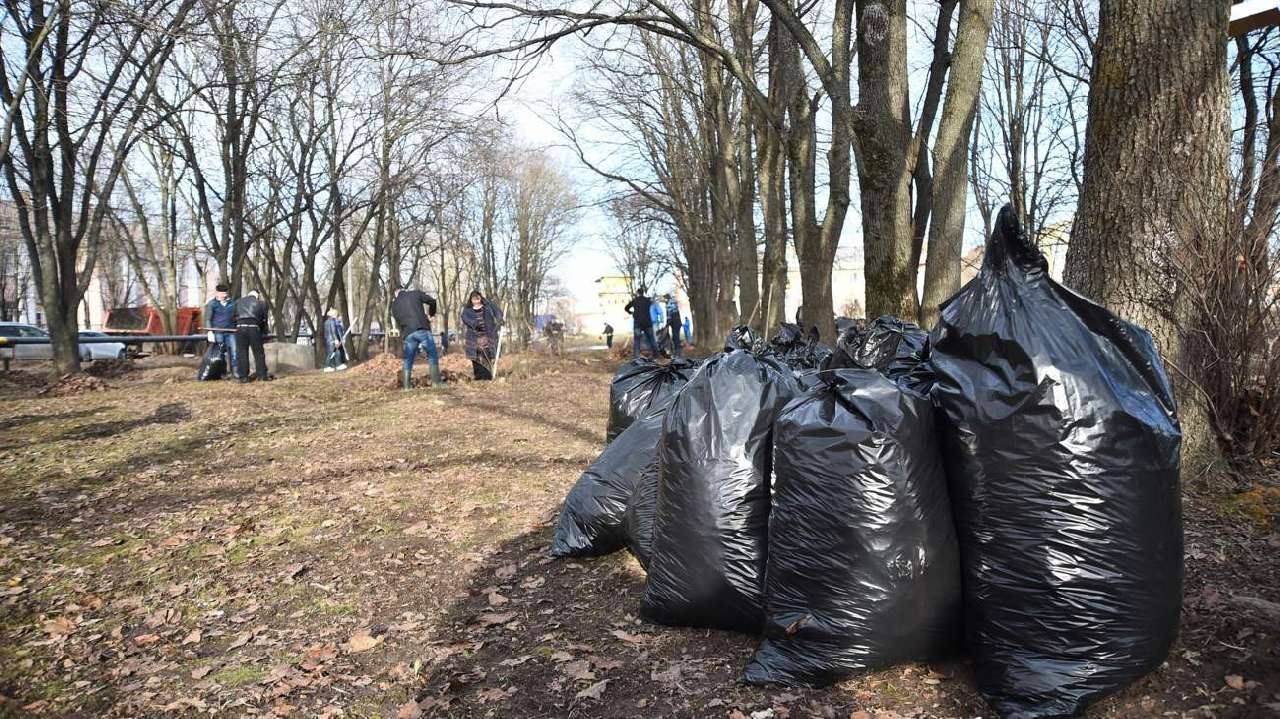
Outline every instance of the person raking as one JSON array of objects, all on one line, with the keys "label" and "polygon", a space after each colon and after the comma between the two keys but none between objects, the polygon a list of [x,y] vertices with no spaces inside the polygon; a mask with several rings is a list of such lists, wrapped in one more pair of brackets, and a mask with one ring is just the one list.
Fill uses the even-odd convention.
[{"label": "person raking", "polygon": [[492,380],[495,356],[499,335],[499,326],[503,317],[502,311],[496,304],[489,302],[479,290],[473,290],[470,295],[467,306],[462,309],[460,319],[465,328],[465,344],[467,357],[472,361],[474,380]]},{"label": "person raking", "polygon": [[432,387],[443,387],[439,366],[439,359],[428,316],[433,317],[437,314],[437,303],[435,298],[428,294],[419,290],[402,289],[397,294],[391,305],[392,317],[398,325],[403,339],[403,362],[401,376],[403,390],[412,389],[412,372],[417,353],[420,349],[427,354]]},{"label": "person raking", "polygon": [[266,361],[264,339],[267,330],[268,316],[268,307],[256,290],[249,292],[235,303],[237,374],[239,383],[247,383],[251,381],[249,373],[249,354],[252,350],[256,380],[269,381],[274,378],[269,374]]}]

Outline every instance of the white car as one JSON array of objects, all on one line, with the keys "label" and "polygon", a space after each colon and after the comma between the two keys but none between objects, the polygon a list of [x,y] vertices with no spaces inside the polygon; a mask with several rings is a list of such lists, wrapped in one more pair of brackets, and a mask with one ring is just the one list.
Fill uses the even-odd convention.
[{"label": "white car", "polygon": [[[126,346],[119,342],[111,342],[107,343],[81,344],[82,354],[87,350],[89,359],[95,360],[108,359],[126,359],[128,354]],[[80,330],[79,335],[83,337],[105,337],[109,336],[102,332],[85,330]]]},{"label": "white car", "polygon": [[[48,344],[22,344],[5,347],[0,350],[0,359],[7,353],[10,359],[19,360],[52,360],[52,346]],[[9,322],[0,322],[0,337],[48,337],[48,332],[40,327],[23,323]],[[89,345],[80,345],[81,359],[87,361],[93,358],[90,353]]]}]

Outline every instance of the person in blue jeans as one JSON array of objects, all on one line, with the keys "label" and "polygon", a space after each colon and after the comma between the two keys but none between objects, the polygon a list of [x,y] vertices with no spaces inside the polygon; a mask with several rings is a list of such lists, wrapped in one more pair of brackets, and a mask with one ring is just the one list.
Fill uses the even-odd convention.
[{"label": "person in blue jeans", "polygon": [[401,289],[397,294],[391,305],[391,316],[399,325],[403,339],[404,351],[401,378],[403,390],[412,389],[412,373],[414,361],[419,350],[424,350],[428,358],[432,387],[442,387],[443,383],[439,369],[439,359],[428,316],[434,317],[437,312],[437,301],[430,295],[417,290],[405,290]]},{"label": "person in blue jeans", "polygon": [[210,341],[220,346],[223,354],[227,355],[226,365],[229,369],[227,376],[238,376],[237,363],[236,332],[234,313],[235,302],[229,297],[229,285],[220,282],[216,287],[215,296],[208,301],[204,313],[204,320],[212,336]]},{"label": "person in blue jeans", "polygon": [[671,338],[672,346],[672,354],[673,358],[680,358],[682,355],[681,335],[682,323],[677,301],[669,294],[664,295],[666,321]]},{"label": "person in blue jeans", "polygon": [[655,359],[659,355],[651,313],[653,304],[651,299],[645,295],[646,287],[640,286],[631,300],[623,309],[633,317],[633,359],[640,357],[640,338],[645,338]]}]

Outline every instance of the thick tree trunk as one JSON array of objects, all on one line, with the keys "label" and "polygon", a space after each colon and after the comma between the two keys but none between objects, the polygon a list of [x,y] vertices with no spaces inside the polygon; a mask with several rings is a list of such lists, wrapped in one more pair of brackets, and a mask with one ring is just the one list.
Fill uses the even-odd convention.
[{"label": "thick tree trunk", "polygon": [[859,148],[858,169],[866,275],[865,305],[869,318],[888,313],[909,319],[917,316],[916,267],[912,266],[912,224],[910,190],[913,167],[908,161],[912,137],[907,74],[906,0],[857,0],[859,96],[856,127]]},{"label": "thick tree trunk", "polygon": [[[1219,241],[1229,213],[1229,88],[1226,52],[1228,4],[1186,0],[1101,0],[1100,27],[1091,78],[1083,185],[1066,264],[1066,283],[1151,331],[1167,362],[1179,366],[1183,332],[1196,321],[1195,308],[1189,307],[1174,269],[1183,246]],[[1200,398],[1175,369],[1184,437],[1182,466],[1192,477],[1217,453]]]},{"label": "thick tree trunk", "polygon": [[939,304],[959,290],[968,181],[968,149],[981,83],[981,72],[994,9],[994,0],[963,0],[959,7],[960,14],[950,76],[934,149],[932,209],[920,319],[922,326],[931,328],[937,320]]}]

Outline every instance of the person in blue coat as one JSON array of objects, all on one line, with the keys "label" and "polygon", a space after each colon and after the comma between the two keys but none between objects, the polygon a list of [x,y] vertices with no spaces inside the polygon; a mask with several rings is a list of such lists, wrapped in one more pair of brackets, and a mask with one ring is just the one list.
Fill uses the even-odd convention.
[{"label": "person in blue coat", "polygon": [[236,302],[230,298],[228,284],[220,283],[216,285],[214,297],[209,300],[204,311],[204,323],[210,330],[210,342],[219,345],[223,354],[227,355],[226,366],[232,370],[228,374],[238,374],[237,367],[236,328],[234,307]]}]

